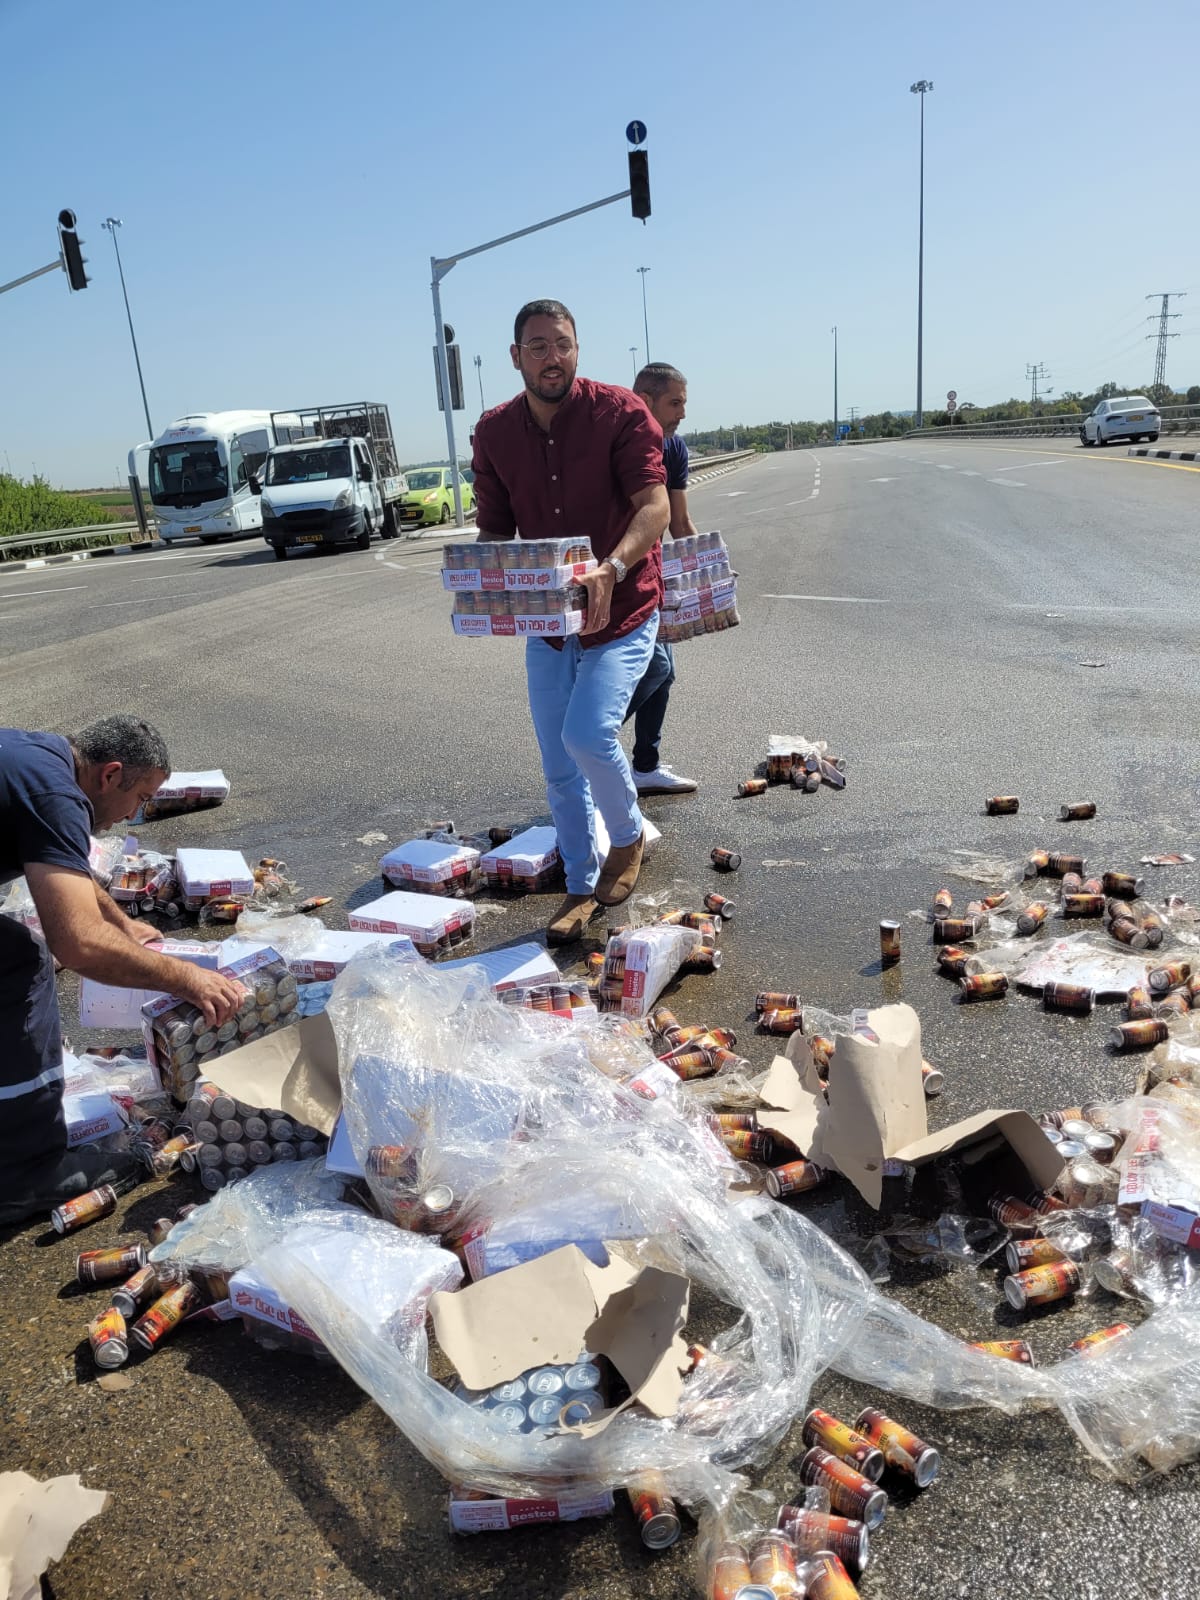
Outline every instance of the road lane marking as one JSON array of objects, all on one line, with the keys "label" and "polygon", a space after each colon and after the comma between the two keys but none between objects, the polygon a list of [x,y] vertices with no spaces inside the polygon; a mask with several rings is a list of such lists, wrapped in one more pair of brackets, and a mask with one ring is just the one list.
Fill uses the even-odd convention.
[{"label": "road lane marking", "polygon": [[996,469],[998,473],[1005,473],[1017,470],[1035,470],[1041,468],[1052,467],[1056,465],[1063,464],[1063,460],[1060,458],[1047,461],[1020,464]]},{"label": "road lane marking", "polygon": [[1017,480],[993,478],[989,478],[987,481],[998,486],[1009,487],[1026,487],[1024,483]]},{"label": "road lane marking", "polygon": [[880,477],[869,480],[869,482],[878,483],[885,483],[893,481],[898,481],[900,480],[890,477]]},{"label": "road lane marking", "polygon": [[886,604],[890,602],[885,598],[800,594],[767,593],[761,597],[766,598],[772,598],[784,600],[807,601],[822,601],[834,603],[875,604]]},{"label": "road lane marking", "polygon": [[86,585],[77,585],[62,586],[46,589],[20,592],[16,591],[2,591],[2,598],[6,602],[36,595],[56,594],[86,587]]},{"label": "road lane marking", "polygon": [[1137,467],[1150,466],[1195,473],[1200,473],[1200,466],[1189,466],[1185,464],[1142,458],[1106,454],[1089,451],[1085,454],[1082,447],[1060,450],[988,445],[972,443],[963,447],[993,453],[1016,453],[1054,456],[1064,462],[1127,464]]}]

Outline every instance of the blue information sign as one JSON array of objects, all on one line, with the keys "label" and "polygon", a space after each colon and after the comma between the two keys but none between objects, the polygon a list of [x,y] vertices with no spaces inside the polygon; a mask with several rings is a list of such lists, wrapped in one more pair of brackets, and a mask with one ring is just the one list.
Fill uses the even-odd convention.
[{"label": "blue information sign", "polygon": [[635,120],[628,124],[626,130],[626,138],[631,145],[639,146],[645,142],[647,135],[646,125],[640,121]]},{"label": "blue information sign", "polygon": [[838,437],[847,437],[850,433],[851,429],[849,424],[841,424],[838,428]]}]

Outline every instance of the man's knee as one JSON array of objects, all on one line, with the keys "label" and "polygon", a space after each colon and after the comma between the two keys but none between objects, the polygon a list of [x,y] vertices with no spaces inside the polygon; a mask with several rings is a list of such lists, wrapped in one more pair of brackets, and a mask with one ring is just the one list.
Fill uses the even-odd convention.
[{"label": "man's knee", "polygon": [[617,729],[606,719],[602,721],[591,715],[569,715],[562,729],[562,743],[572,759],[583,769],[590,763],[610,759],[617,746]]}]

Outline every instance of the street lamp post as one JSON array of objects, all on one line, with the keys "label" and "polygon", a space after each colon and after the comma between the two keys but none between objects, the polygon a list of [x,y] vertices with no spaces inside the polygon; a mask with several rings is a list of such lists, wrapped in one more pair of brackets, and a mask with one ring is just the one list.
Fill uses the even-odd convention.
[{"label": "street lamp post", "polygon": [[835,447],[839,442],[838,413],[838,329],[835,324],[831,330],[833,337],[833,383],[834,387],[833,402],[833,413],[834,439]]},{"label": "street lamp post", "polygon": [[916,428],[920,429],[923,425],[922,375],[923,325],[923,223],[924,201],[924,97],[935,88],[932,81],[921,79],[910,86],[910,91],[920,97],[920,163],[919,194],[919,257],[918,282],[917,356]]},{"label": "street lamp post", "polygon": [[631,346],[629,349],[632,359],[633,378],[636,380],[638,369],[637,354],[638,350],[638,346]]},{"label": "street lamp post", "polygon": [[121,219],[109,217],[102,224],[103,228],[110,232],[114,245],[135,361],[147,428],[148,438],[153,439],[155,435],[150,416],[138,349],[120,255],[116,231],[123,225]]},{"label": "street lamp post", "polygon": [[476,367],[480,393],[481,413],[486,409],[483,390],[481,372],[482,360],[481,356],[477,354],[474,358],[474,363]]},{"label": "street lamp post", "polygon": [[651,359],[650,352],[648,330],[648,321],[646,291],[646,274],[652,269],[645,266],[640,266],[636,269],[641,276],[643,305],[645,349],[645,355],[646,363],[649,364]]}]

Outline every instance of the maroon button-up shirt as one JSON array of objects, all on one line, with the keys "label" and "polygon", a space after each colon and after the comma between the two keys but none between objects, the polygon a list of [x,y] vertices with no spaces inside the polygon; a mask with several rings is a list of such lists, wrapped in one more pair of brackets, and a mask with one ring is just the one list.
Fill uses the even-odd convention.
[{"label": "maroon button-up shirt", "polygon": [[[555,413],[547,433],[536,423],[523,394],[483,415],[475,427],[473,464],[478,528],[492,539],[588,537],[597,561],[614,552],[635,515],[631,496],[666,480],[661,429],[641,400],[628,390],[578,377]],[[659,543],[614,587],[609,625],[601,631],[580,636],[584,648],[606,643],[639,627],[662,605],[663,591]]]}]

